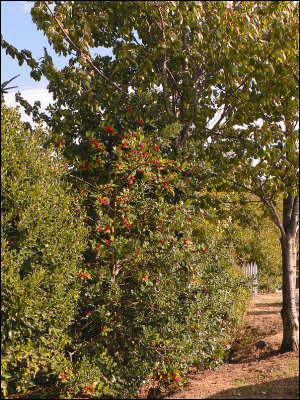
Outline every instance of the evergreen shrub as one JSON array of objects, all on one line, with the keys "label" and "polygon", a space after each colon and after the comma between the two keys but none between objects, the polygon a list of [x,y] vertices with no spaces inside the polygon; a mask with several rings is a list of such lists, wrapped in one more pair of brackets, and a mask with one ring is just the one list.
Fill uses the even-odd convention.
[{"label": "evergreen shrub", "polygon": [[[199,187],[199,176],[203,177],[200,165],[180,161],[170,149],[169,143],[180,127],[171,126],[159,133],[147,130],[142,119],[133,119],[130,125],[114,127],[105,123],[95,132],[87,131],[80,145],[84,151],[76,151],[71,172],[61,165],[60,148],[72,158],[67,138],[60,134],[54,138],[57,154],[51,159],[51,150],[40,149],[44,138],[38,129],[34,132],[24,131],[15,112],[3,106],[2,231],[2,252],[3,322],[2,327],[3,393],[12,393],[48,383],[60,390],[62,399],[80,395],[134,398],[150,383],[158,385],[182,385],[189,367],[213,368],[222,363],[237,327],[242,323],[249,295],[245,280],[235,266],[235,259],[228,248],[215,239],[213,232],[201,235],[200,226],[205,225],[210,211],[202,209],[189,197],[195,186]],[[72,194],[64,181],[67,177],[73,181]],[[87,230],[82,223],[89,227],[86,247]]]},{"label": "evergreen shrub", "polygon": [[169,147],[170,135],[177,127],[173,127],[159,134],[148,132],[144,129],[142,120],[137,120],[135,129],[130,127],[116,128],[104,123],[96,133],[88,131],[81,145],[84,149],[74,165],[73,176],[77,186],[76,200],[85,207],[87,221],[91,228],[89,239],[90,246],[85,253],[85,266],[80,272],[79,278],[84,281],[81,290],[79,307],[71,332],[73,339],[69,349],[72,354],[73,372],[65,375],[64,386],[69,395],[83,394],[129,398],[136,396],[148,379],[167,384],[183,384],[186,371],[193,365],[205,368],[218,366],[225,356],[232,331],[242,320],[248,297],[248,290],[242,277],[234,271],[234,261],[228,250],[215,246],[213,240],[193,234],[198,224],[206,218],[202,210],[197,209],[188,198],[188,193],[201,172],[187,163],[181,165],[179,160],[173,159]]},{"label": "evergreen shrub", "polygon": [[87,229],[78,215],[71,206],[73,198],[66,181],[67,170],[60,156],[52,157],[53,148],[45,150],[42,146],[45,139],[40,128],[32,130],[25,129],[17,110],[7,107],[3,101],[1,107],[1,286],[2,293],[1,310],[2,315],[1,334],[1,355],[2,363],[1,382],[3,395],[27,390],[41,384],[55,382],[68,363],[65,347],[69,341],[68,328],[73,321],[79,295],[81,282],[76,278],[86,244]]}]

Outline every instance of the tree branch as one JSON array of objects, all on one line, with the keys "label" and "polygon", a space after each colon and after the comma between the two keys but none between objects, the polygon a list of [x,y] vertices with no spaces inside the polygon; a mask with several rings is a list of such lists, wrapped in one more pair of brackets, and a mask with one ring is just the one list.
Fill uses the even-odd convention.
[{"label": "tree branch", "polygon": [[69,43],[79,52],[81,57],[86,60],[95,71],[104,79],[111,85],[117,89],[117,90],[122,91],[122,88],[120,87],[115,83],[111,81],[110,80],[106,75],[95,66],[92,60],[89,55],[83,52],[72,40],[65,29],[50,8],[46,1],[45,0],[45,4],[52,16],[52,17],[56,22],[66,38]]},{"label": "tree branch", "polygon": [[177,94],[178,94],[180,90],[174,77],[172,73],[168,67],[166,69],[170,77],[173,84],[176,89]]},{"label": "tree branch", "polygon": [[297,233],[299,226],[299,195],[298,195],[294,197],[293,205],[290,226],[292,234],[294,235]]},{"label": "tree branch", "polygon": [[[170,117],[171,113],[168,94],[167,72],[167,51],[165,47],[165,49],[162,64],[162,82],[164,99],[166,111]],[[160,17],[162,30],[161,28],[162,41],[165,46],[166,46],[165,27],[165,25],[161,11],[157,1],[154,1],[155,5],[158,10]]]},{"label": "tree branch", "polygon": [[129,1],[145,13],[154,23],[161,32],[163,29],[159,24],[153,17],[151,14],[141,7],[138,3],[142,3],[141,2],[133,1]]},{"label": "tree branch", "polygon": [[83,179],[72,174],[69,174],[69,176],[81,181],[98,190],[99,190],[99,187],[94,185]]},{"label": "tree branch", "polygon": [[286,234],[284,228],[281,222],[277,212],[272,202],[267,199],[262,183],[261,182],[260,186],[262,194],[262,199],[265,204],[270,208],[271,213],[274,223],[277,225],[281,232],[283,240],[284,238],[285,240]]}]

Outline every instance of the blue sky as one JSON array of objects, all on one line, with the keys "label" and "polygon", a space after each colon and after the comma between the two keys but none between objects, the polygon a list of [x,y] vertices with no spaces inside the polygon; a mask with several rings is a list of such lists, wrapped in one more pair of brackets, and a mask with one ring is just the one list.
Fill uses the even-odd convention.
[{"label": "blue sky", "polygon": [[[42,31],[38,31],[31,18],[30,11],[32,4],[26,1],[1,1],[1,33],[4,39],[19,50],[23,49],[27,49],[31,51],[36,60],[43,56],[43,48],[46,47],[60,69],[66,64],[64,57],[58,57],[50,47],[47,38],[43,35]],[[1,82],[5,81],[20,73],[20,77],[13,81],[16,86],[17,84],[20,91],[40,87],[46,87],[46,80],[38,82],[34,81],[30,76],[30,68],[24,64],[20,67],[17,60],[6,55],[5,50],[1,49]]]},{"label": "blue sky", "polygon": [[[16,47],[18,50],[27,49],[31,51],[36,60],[43,56],[43,47],[47,47],[56,65],[62,68],[65,64],[64,57],[58,57],[50,48],[47,38],[43,35],[42,31],[38,31],[31,18],[30,11],[32,4],[26,1],[1,1],[1,34],[6,41]],[[23,97],[32,104],[37,100],[41,100],[43,110],[53,100],[47,89],[47,81],[44,77],[38,82],[34,81],[30,76],[30,69],[25,63],[20,67],[17,60],[12,58],[6,54],[5,50],[1,49],[1,83],[10,79],[19,74],[21,75],[13,80],[9,86],[17,86],[17,88],[11,90],[4,96],[6,104],[15,108],[15,92],[20,91]],[[27,116],[21,108],[20,111],[22,120],[32,122],[31,118]]]},{"label": "blue sky", "polygon": [[[58,69],[63,68],[67,63],[67,59],[62,56],[58,56],[49,45],[48,40],[42,31],[37,30],[36,26],[32,21],[30,10],[34,2],[22,1],[1,1],[1,33],[4,39],[19,50],[26,49],[31,51],[34,58],[38,61],[44,54],[43,48],[46,47],[54,62]],[[25,63],[20,67],[17,60],[12,58],[6,54],[5,50],[1,49],[1,83],[10,79],[19,74],[21,75],[11,82],[10,86],[19,86],[15,89],[11,90],[5,96],[6,103],[10,106],[15,106],[15,92],[20,91],[23,97],[32,104],[37,100],[41,101],[43,109],[53,100],[47,89],[47,81],[44,77],[38,82],[34,81],[30,76],[30,69]],[[113,55],[109,49],[97,49],[97,52],[103,52],[103,55]],[[30,121],[32,120],[21,110],[21,116],[23,120]]]}]

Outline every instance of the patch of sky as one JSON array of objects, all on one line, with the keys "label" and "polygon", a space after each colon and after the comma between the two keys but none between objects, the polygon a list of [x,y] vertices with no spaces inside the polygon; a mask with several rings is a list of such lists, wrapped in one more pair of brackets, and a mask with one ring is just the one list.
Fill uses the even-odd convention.
[{"label": "patch of sky", "polygon": [[[50,45],[47,38],[42,32],[38,30],[31,17],[30,12],[32,5],[26,1],[1,1],[1,32],[4,39],[19,50],[26,49],[31,51],[33,58],[39,62],[44,55],[44,48],[46,48],[49,55],[52,57],[54,65],[59,69],[63,69],[68,63],[69,57],[59,56]],[[21,91],[36,88],[40,88],[45,89],[48,83],[46,79],[42,77],[41,81],[34,81],[30,76],[31,68],[24,63],[20,67],[17,58],[14,59],[7,55],[5,49],[1,49],[1,82],[6,81],[19,74],[21,75],[17,82],[18,88]],[[97,54],[103,56],[108,55],[114,58],[111,50],[103,47],[99,47],[91,49],[91,54],[93,57]]]},{"label": "patch of sky", "polygon": [[[54,66],[61,70],[68,65],[69,57],[66,57],[57,55],[49,43],[47,38],[42,32],[38,30],[32,19],[30,12],[32,4],[26,1],[1,1],[1,32],[4,40],[18,49],[19,51],[25,49],[31,51],[33,58],[40,62],[44,54],[44,48],[46,48],[48,53],[52,58]],[[17,59],[14,59],[6,54],[6,49],[1,49],[1,82],[9,81],[12,77],[19,75],[13,82],[13,86],[17,86],[17,88],[10,91],[4,95],[5,103],[11,107],[16,107],[15,93],[20,91],[23,98],[33,105],[36,100],[41,101],[41,108],[44,112],[49,103],[53,103],[53,98],[47,89],[48,82],[46,78],[42,77],[40,81],[33,80],[30,75],[31,69],[25,62],[20,66]],[[90,49],[91,57],[97,55],[114,57],[110,48],[99,47]],[[26,115],[22,107],[20,109],[21,117],[23,121],[32,123],[32,118]]]}]

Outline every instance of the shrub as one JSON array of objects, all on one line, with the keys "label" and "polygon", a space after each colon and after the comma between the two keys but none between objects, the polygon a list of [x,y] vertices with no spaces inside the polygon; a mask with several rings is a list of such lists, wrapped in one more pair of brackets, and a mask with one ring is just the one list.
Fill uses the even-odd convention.
[{"label": "shrub", "polygon": [[[198,227],[207,225],[209,210],[203,211],[190,195],[202,175],[201,166],[192,165],[187,161],[181,164],[168,146],[178,127],[174,124],[160,133],[148,131],[138,118],[135,130],[125,124],[117,129],[104,123],[99,132],[87,132],[75,153],[81,155],[68,175],[60,160],[60,148],[73,157],[63,134],[54,138],[57,154],[50,162],[51,149],[44,151],[40,146],[44,138],[40,131],[23,133],[14,111],[4,108],[3,117],[3,230],[3,279],[5,321],[3,328],[4,392],[12,392],[47,383],[58,385],[64,398],[84,394],[96,396],[134,397],[149,379],[159,384],[182,384],[185,380],[184,375],[193,364],[201,368],[215,367],[223,361],[234,329],[243,319],[249,294],[245,281],[234,269],[234,258],[229,249],[216,239],[213,229],[205,231]],[[73,180],[72,197],[64,181],[67,176]],[[89,226],[88,247],[84,247],[86,230],[82,225],[82,221]],[[84,260],[79,260],[83,251]]]},{"label": "shrub", "polygon": [[125,398],[135,396],[142,385],[149,378],[171,383],[184,382],[183,376],[190,366],[213,367],[222,362],[231,330],[241,319],[245,309],[248,292],[241,277],[232,273],[233,259],[228,251],[214,245],[212,240],[193,234],[194,229],[205,217],[202,212],[196,210],[186,196],[194,178],[189,164],[181,165],[176,159],[172,159],[168,144],[171,138],[165,133],[146,134],[140,123],[134,130],[103,125],[98,133],[88,132],[81,145],[85,150],[75,166],[72,174],[79,183],[76,196],[87,210],[87,219],[90,226],[90,245],[85,254],[85,265],[78,277],[85,282],[81,287],[80,302],[74,323],[70,330],[73,339],[69,349],[73,356],[73,370],[64,383],[74,393],[84,392],[98,396],[117,396]]},{"label": "shrub", "polygon": [[10,393],[23,391],[38,384],[54,381],[64,370],[68,364],[65,354],[65,347],[69,340],[67,329],[73,321],[81,283],[77,278],[82,252],[85,248],[87,230],[83,225],[81,219],[71,206],[72,198],[69,188],[66,183],[67,170],[60,156],[52,157],[53,149],[44,150],[42,145],[45,138],[40,128],[33,131],[24,129],[17,111],[7,107],[2,101],[1,108],[1,140],[2,144],[1,187],[1,274],[2,300],[1,304],[2,316],[1,335],[2,379],[1,383],[4,396]]}]

